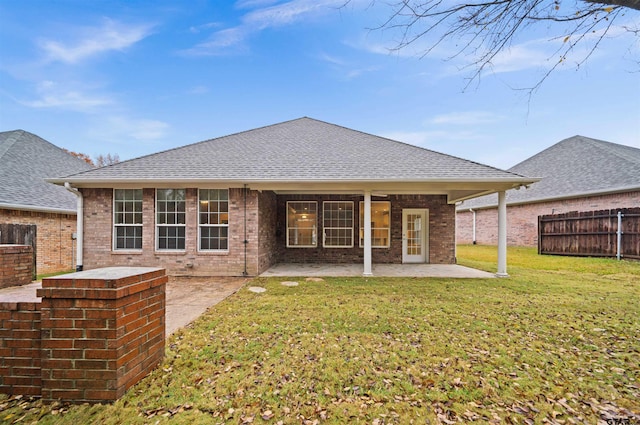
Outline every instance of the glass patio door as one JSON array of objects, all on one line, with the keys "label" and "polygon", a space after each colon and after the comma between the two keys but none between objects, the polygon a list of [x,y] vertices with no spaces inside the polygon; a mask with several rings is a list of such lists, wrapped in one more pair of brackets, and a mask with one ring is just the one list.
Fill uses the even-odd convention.
[{"label": "glass patio door", "polygon": [[428,258],[428,210],[422,209],[403,209],[402,234],[402,263],[426,263]]}]

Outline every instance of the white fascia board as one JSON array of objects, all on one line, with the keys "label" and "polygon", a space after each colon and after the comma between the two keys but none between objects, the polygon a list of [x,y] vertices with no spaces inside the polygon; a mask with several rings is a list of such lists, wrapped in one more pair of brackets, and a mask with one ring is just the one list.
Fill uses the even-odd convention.
[{"label": "white fascia board", "polygon": [[0,209],[15,210],[28,211],[48,213],[65,214],[76,215],[77,211],[74,209],[67,209],[36,206],[17,204],[0,203]]},{"label": "white fascia board", "polygon": [[410,190],[414,188],[448,190],[487,190],[491,189],[500,190],[516,187],[533,183],[539,179],[522,178],[504,179],[440,179],[418,180],[394,179],[339,179],[311,180],[277,179],[246,180],[230,179],[101,179],[61,179],[57,178],[45,180],[51,183],[62,185],[67,182],[77,188],[132,187],[183,187],[187,186],[198,187],[208,186],[229,187],[244,187],[245,184],[255,190],[321,190],[338,189],[347,190],[351,188],[381,190]]},{"label": "white fascia board", "polygon": [[[612,195],[622,193],[640,191],[640,187],[632,186],[634,187],[628,187],[605,190],[599,190],[556,196],[545,198],[537,198],[507,202],[507,206],[514,206],[530,204],[535,204],[572,199],[582,198],[594,196]],[[461,212],[469,211],[471,209],[475,210],[492,209],[497,208],[497,203],[485,204],[487,205],[463,207],[457,209]]]}]

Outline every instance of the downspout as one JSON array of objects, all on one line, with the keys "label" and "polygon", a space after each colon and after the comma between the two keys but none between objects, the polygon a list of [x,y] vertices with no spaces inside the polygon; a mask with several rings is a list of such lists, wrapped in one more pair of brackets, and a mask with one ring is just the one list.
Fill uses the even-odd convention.
[{"label": "downspout", "polygon": [[247,186],[248,185],[244,184],[244,190],[243,188],[244,196],[244,238],[243,242],[244,246],[244,267],[243,276],[248,276],[247,267],[247,247],[248,243],[247,234]]},{"label": "downspout", "polygon": [[76,230],[77,236],[76,251],[77,249],[76,262],[76,271],[83,271],[83,197],[81,192],[74,188],[67,182],[65,182],[64,186],[67,190],[76,195],[77,199],[77,228]]},{"label": "downspout", "polygon": [[507,270],[507,214],[506,195],[505,191],[500,191],[498,194],[498,264],[496,276],[499,277],[509,277]]},{"label": "downspout", "polygon": [[476,237],[476,211],[472,209],[469,209],[469,210],[472,214],[472,244],[475,245],[476,245],[477,242]]}]

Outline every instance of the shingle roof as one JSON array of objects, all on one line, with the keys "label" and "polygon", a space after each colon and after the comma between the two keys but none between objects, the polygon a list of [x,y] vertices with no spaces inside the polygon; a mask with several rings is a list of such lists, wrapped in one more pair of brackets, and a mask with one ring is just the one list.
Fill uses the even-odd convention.
[{"label": "shingle roof", "polygon": [[29,209],[60,210],[71,212],[76,210],[76,197],[64,188],[47,182],[43,179],[66,174],[75,173],[94,168],[85,162],[69,154],[43,139],[31,133],[21,130],[0,132],[0,206],[22,206]]},{"label": "shingle roof", "polygon": [[68,176],[68,180],[75,182],[143,180],[187,180],[282,181],[295,182],[318,181],[439,181],[496,180],[513,181],[524,178],[520,175],[440,153],[305,117],[298,119],[193,144],[105,167]]},{"label": "shingle roof", "polygon": [[[617,192],[631,190],[640,190],[640,149],[581,136],[575,136],[561,141],[507,170],[516,173],[543,178],[526,190],[509,190],[506,195],[507,204],[525,203],[562,198],[568,198],[600,193]],[[457,209],[492,207],[497,205],[497,195],[488,195],[463,202]]]}]

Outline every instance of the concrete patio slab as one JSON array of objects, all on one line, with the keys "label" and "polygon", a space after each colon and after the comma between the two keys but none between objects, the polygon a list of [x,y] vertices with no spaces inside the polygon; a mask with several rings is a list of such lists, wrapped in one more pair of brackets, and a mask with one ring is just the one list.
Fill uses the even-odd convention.
[{"label": "concrete patio slab", "polygon": [[249,279],[230,277],[171,277],[167,285],[166,296],[166,332],[167,336],[192,322],[205,312],[208,308],[222,301],[239,290]]},{"label": "concrete patio slab", "polygon": [[[177,330],[187,325],[196,319],[210,307],[218,303],[239,290],[249,279],[243,278],[222,277],[200,278],[175,278],[171,277],[166,288],[166,313],[165,322],[166,326],[165,335],[168,336]],[[26,285],[0,289],[0,302],[40,302],[42,298],[36,297],[36,290],[42,287],[41,282],[36,282]]]},{"label": "concrete patio slab", "polygon": [[[463,266],[451,264],[374,264],[372,268],[373,277],[429,277],[452,278],[495,278],[495,274]],[[282,263],[274,265],[259,276],[264,277],[283,277],[306,276],[339,277],[348,277],[363,276],[363,264],[302,264]]]},{"label": "concrete patio slab", "polygon": [[34,282],[25,285],[2,288],[0,290],[0,302],[7,302],[11,303],[22,302],[40,302],[41,298],[36,296],[36,291],[42,287],[41,282]]}]

